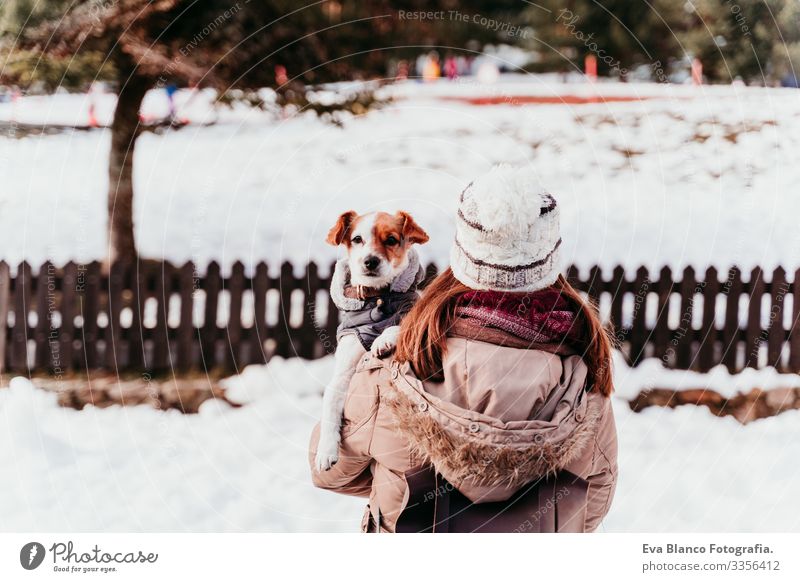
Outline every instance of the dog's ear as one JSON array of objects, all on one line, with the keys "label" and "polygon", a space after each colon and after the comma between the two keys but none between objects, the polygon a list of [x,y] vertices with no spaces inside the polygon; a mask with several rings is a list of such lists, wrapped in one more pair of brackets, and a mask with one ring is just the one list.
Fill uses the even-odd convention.
[{"label": "dog's ear", "polygon": [[354,220],[358,215],[355,211],[351,210],[340,215],[335,225],[330,230],[325,241],[334,246],[338,246],[344,242],[348,234],[350,228]]},{"label": "dog's ear", "polygon": [[403,226],[402,229],[403,237],[410,243],[424,244],[429,241],[429,236],[415,221],[409,213],[402,211],[398,211],[396,215],[402,222]]}]

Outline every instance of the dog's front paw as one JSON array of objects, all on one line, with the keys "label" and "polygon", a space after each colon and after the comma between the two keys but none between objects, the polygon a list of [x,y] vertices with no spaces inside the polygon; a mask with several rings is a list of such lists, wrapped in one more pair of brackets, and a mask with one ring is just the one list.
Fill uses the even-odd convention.
[{"label": "dog's front paw", "polygon": [[374,356],[381,357],[388,355],[395,349],[396,345],[396,341],[384,340],[382,341],[380,337],[375,340],[371,348],[371,352]]},{"label": "dog's front paw", "polygon": [[329,470],[338,460],[339,443],[336,439],[326,438],[322,437],[319,442],[315,458],[315,469],[320,472]]},{"label": "dog's front paw", "polygon": [[383,357],[393,352],[397,344],[399,333],[399,326],[393,326],[388,328],[375,339],[370,350],[373,355],[379,357]]}]

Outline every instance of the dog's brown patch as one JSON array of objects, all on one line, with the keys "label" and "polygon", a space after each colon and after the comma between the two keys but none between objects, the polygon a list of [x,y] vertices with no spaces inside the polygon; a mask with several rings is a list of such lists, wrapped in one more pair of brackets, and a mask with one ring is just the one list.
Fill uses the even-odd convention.
[{"label": "dog's brown patch", "polygon": [[407,212],[399,211],[395,215],[402,220],[402,229],[403,235],[407,240],[409,244],[423,244],[429,241],[429,235],[421,228]]},{"label": "dog's brown patch", "polygon": [[421,244],[430,240],[427,234],[407,212],[399,211],[393,215],[383,212],[376,213],[373,229],[373,247],[375,252],[383,256],[395,266],[401,263],[409,247],[416,243]]},{"label": "dog's brown patch", "polygon": [[344,243],[349,249],[350,243],[350,239],[349,234],[355,226],[359,217],[355,211],[351,210],[341,214],[335,224],[330,230],[325,241],[334,246],[337,246]]}]

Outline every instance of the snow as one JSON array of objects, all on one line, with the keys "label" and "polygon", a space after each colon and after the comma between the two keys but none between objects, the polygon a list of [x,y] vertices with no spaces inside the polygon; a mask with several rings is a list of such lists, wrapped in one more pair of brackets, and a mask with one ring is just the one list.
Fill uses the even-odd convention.
[{"label": "snow", "polygon": [[796,460],[800,454],[800,411],[793,411],[742,426],[731,417],[716,418],[704,407],[685,406],[675,409],[649,408],[640,413],[633,413],[623,401],[615,398],[614,407],[619,437],[619,480],[614,502],[601,531],[696,532],[800,532],[800,503],[796,494],[800,473]]},{"label": "snow", "polygon": [[706,373],[682,370],[665,369],[660,359],[656,358],[645,359],[635,368],[629,367],[619,353],[615,351],[615,388],[617,396],[629,400],[633,399],[642,389],[659,388],[678,390],[705,388],[716,392],[725,398],[732,398],[740,393],[746,393],[755,388],[766,390],[781,388],[793,388],[800,387],[800,375],[779,373],[774,367],[754,368],[746,368],[739,373],[731,374],[724,365],[716,366]]},{"label": "snow", "polygon": [[333,370],[331,359],[313,361],[275,361],[267,367],[247,369],[241,377],[230,380],[233,385],[246,383],[260,394],[257,401],[238,410],[214,401],[205,402],[197,416],[142,407],[87,408],[81,412],[57,407],[54,395],[34,388],[26,378],[14,378],[9,389],[0,390],[0,464],[4,478],[4,494],[0,499],[0,530],[7,531],[355,531],[359,526],[363,502],[313,489],[306,462],[308,435],[321,406],[320,387]]},{"label": "snow", "polygon": [[[528,164],[562,205],[563,257],[585,269],[596,263],[608,269],[619,263],[629,269],[715,265],[720,271],[735,263],[747,271],[758,264],[767,270],[781,263],[790,272],[800,266],[800,232],[795,225],[800,199],[792,194],[800,178],[796,155],[800,138],[800,93],[787,89],[560,82],[556,76],[504,77],[495,85],[481,85],[472,80],[426,84],[407,82],[384,91],[395,101],[338,127],[307,114],[280,119],[240,107],[209,127],[194,125],[180,131],[143,135],[137,148],[135,176],[137,237],[143,255],[200,263],[268,260],[274,266],[281,260],[330,262],[337,252],[324,243],[325,234],[342,210],[407,209],[434,236],[423,249],[423,256],[444,264],[454,229],[453,214],[462,187],[497,163]],[[0,140],[0,248],[8,261],[88,260],[104,256],[107,130]],[[649,97],[640,101],[575,105],[511,105],[515,95],[596,95]],[[81,96],[55,95],[28,111],[59,111],[62,118]],[[507,104],[475,106],[442,98],[477,95],[509,96]],[[25,109],[25,100],[0,106],[0,119],[10,117],[13,105]],[[155,93],[148,96],[153,111],[164,109]],[[205,96],[194,101],[202,112]]]},{"label": "snow", "polygon": [[[0,499],[0,531],[357,531],[365,501],[319,490],[311,485],[306,453],[309,433],[320,411],[322,386],[332,373],[332,357],[316,361],[274,359],[266,366],[247,367],[242,375],[225,380],[231,400],[246,403],[238,409],[209,400],[196,416],[138,407],[75,410],[56,407],[55,395],[34,388],[26,378],[13,378],[10,388],[0,391],[0,472],[4,477],[4,494]],[[613,401],[620,441],[620,476],[615,501],[602,531],[800,531],[800,501],[797,497],[800,410],[742,425],[731,418],[716,418],[704,408],[685,406],[674,410],[653,408],[634,414],[621,396],[633,392],[633,385],[644,378],[666,385],[682,373],[663,371],[661,380],[654,374],[628,370],[618,364],[614,372],[623,388]]]}]

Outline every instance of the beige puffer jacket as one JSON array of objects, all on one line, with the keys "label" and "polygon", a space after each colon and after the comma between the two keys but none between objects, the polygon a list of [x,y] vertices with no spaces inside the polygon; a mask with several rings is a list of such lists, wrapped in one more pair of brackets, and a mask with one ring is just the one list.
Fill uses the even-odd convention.
[{"label": "beige puffer jacket", "polygon": [[318,472],[312,468],[320,427],[313,431],[309,455],[314,485],[345,494],[370,497],[362,525],[366,529],[392,532],[409,499],[406,475],[430,462],[445,479],[473,503],[507,500],[526,484],[548,473],[564,469],[588,481],[585,521],[581,531],[594,531],[610,508],[617,479],[617,447],[616,430],[609,398],[585,390],[587,369],[580,356],[562,356],[542,351],[504,347],[464,338],[448,338],[443,383],[420,382],[406,365],[365,355],[353,377],[346,400],[339,462],[328,471]]}]

